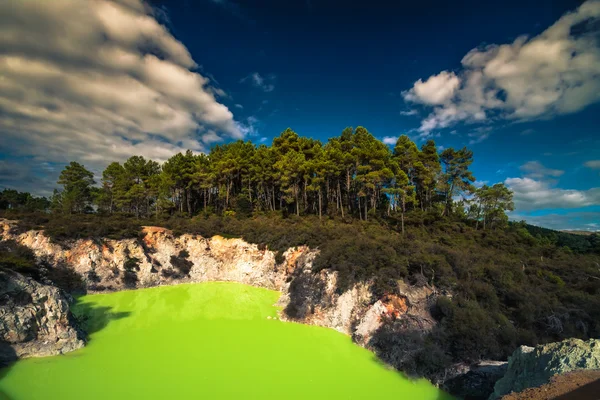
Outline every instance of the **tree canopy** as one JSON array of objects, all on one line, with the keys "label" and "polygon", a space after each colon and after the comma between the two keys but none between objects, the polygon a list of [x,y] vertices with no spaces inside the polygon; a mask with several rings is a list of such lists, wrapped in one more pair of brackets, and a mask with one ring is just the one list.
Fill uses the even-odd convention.
[{"label": "tree canopy", "polygon": [[140,217],[178,213],[192,215],[203,213],[223,215],[249,215],[256,212],[278,211],[287,214],[350,217],[364,220],[394,214],[403,215],[412,210],[436,212],[441,216],[453,214],[453,205],[459,196],[471,211],[468,215],[475,220],[482,219],[482,227],[495,227],[507,219],[503,211],[512,209],[510,191],[501,183],[477,192],[472,184],[475,179],[470,169],[474,153],[466,148],[457,150],[450,148],[439,154],[434,140],[426,141],[420,148],[406,135],[400,136],[393,150],[372,135],[365,127],[347,128],[339,136],[331,138],[324,144],[317,140],[301,136],[289,128],[274,139],[271,146],[255,145],[249,141],[240,141],[214,146],[208,154],[178,153],[162,164],[134,155],[123,163],[113,162],[102,173],[101,188],[94,189],[93,174],[76,162],[69,163],[57,182],[65,187],[55,200],[55,209],[71,213],[88,211],[93,197],[97,211],[105,213],[128,213]]}]

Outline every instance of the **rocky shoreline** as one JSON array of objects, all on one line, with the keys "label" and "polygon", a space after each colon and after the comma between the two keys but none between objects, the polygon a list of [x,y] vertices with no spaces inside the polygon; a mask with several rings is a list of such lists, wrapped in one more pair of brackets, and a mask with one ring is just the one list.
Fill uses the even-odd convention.
[{"label": "rocky shoreline", "polygon": [[53,243],[40,231],[15,232],[16,221],[0,220],[0,230],[3,240],[11,240],[32,250],[38,262],[51,268],[66,268],[81,276],[85,291],[100,292],[186,283],[214,281],[232,281],[282,292],[278,305],[283,308],[283,319],[332,328],[356,338],[357,343],[366,346],[374,333],[387,318],[419,321],[424,334],[436,324],[428,310],[428,304],[436,298],[434,291],[426,287],[411,287],[399,281],[401,295],[374,299],[369,284],[358,283],[343,293],[336,292],[337,273],[328,271],[312,272],[312,263],[318,251],[304,246],[287,249],[278,263],[274,252],[239,239],[227,239],[216,235],[209,239],[194,235],[175,236],[167,228],[145,227],[141,239],[110,240],[106,239],[72,241],[63,246]]}]

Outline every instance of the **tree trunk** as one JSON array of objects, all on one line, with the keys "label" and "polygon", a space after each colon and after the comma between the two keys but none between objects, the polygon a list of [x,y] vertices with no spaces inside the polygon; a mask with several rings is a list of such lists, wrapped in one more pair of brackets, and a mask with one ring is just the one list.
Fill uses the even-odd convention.
[{"label": "tree trunk", "polygon": [[404,222],[405,206],[405,197],[403,194],[402,199],[402,205],[401,222],[402,233],[404,236],[405,231]]},{"label": "tree trunk", "polygon": [[[350,214],[352,211],[350,195],[350,183],[351,185],[350,176],[350,171],[348,167],[346,171],[347,172],[346,176],[347,190],[347,201]],[[360,205],[359,208],[360,210]]]},{"label": "tree trunk", "polygon": [[362,220],[362,212],[361,203],[361,199],[362,198],[358,197],[358,206],[359,216],[359,220]]},{"label": "tree trunk", "polygon": [[341,186],[339,180],[338,181],[338,198],[342,215],[342,218],[344,218],[344,209],[342,197],[341,190]]},{"label": "tree trunk", "polygon": [[230,186],[230,182],[227,182],[226,187],[226,208],[229,208],[229,204]]},{"label": "tree trunk", "polygon": [[318,192],[319,210],[319,220],[323,219],[322,218],[322,195],[321,190],[320,188]]},{"label": "tree trunk", "polygon": [[189,216],[193,215],[192,214],[191,201],[191,190],[192,189],[188,188],[186,190],[186,200],[187,208]]},{"label": "tree trunk", "polygon": [[308,209],[308,205],[307,190],[306,191],[307,183],[305,178],[304,180],[304,191],[303,195],[304,203],[304,210],[306,210]]},{"label": "tree trunk", "polygon": [[295,195],[296,211],[297,216],[299,216],[299,198],[298,194],[299,190],[299,185],[296,185],[295,191]]}]

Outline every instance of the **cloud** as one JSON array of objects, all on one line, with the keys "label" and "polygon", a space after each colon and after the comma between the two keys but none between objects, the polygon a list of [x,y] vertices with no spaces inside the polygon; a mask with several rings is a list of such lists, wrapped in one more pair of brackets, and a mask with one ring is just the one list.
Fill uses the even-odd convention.
[{"label": "cloud", "polygon": [[382,139],[382,141],[383,143],[389,145],[395,145],[398,139],[398,137],[396,136],[387,136]]},{"label": "cloud", "polygon": [[245,108],[240,104],[235,104],[234,106],[237,108],[241,109]]},{"label": "cloud", "polygon": [[259,135],[258,129],[260,123],[259,119],[253,116],[248,116],[245,120],[243,131],[244,135],[254,137]]},{"label": "cloud", "polygon": [[600,20],[600,0],[590,0],[581,5],[576,11],[565,14],[557,22],[533,39],[522,35],[510,44],[498,45],[494,44],[473,49],[467,53],[461,61],[462,67],[458,73],[443,71],[424,80],[419,79],[408,91],[402,92],[406,101],[434,107],[431,112],[421,123],[420,130],[424,135],[433,130],[448,127],[459,122],[474,123],[485,121],[491,118],[518,121],[525,121],[576,112],[600,100],[600,51],[598,31]]},{"label": "cloud", "polygon": [[468,133],[468,135],[471,139],[469,141],[469,145],[472,145],[483,142],[485,140],[489,137],[491,132],[494,128],[487,126],[489,127],[479,127],[473,130],[472,132]]},{"label": "cloud", "polygon": [[27,156],[36,161],[65,162],[76,159],[94,170],[114,160],[123,160],[132,155],[141,155],[161,161],[182,150],[203,151],[208,143],[229,138],[243,138],[246,126],[233,120],[232,112],[214,98],[225,93],[210,85],[211,80],[194,71],[197,65],[184,45],[159,23],[148,5],[140,0],[96,1],[66,0],[36,2],[32,1],[7,0],[0,2],[0,127],[4,147],[14,157]]},{"label": "cloud", "polygon": [[556,178],[561,176],[564,174],[564,170],[553,169],[547,168],[537,161],[530,161],[520,166],[520,170],[524,172],[526,177],[535,179]]},{"label": "cloud", "polygon": [[595,205],[600,205],[600,187],[584,190],[564,189],[552,187],[550,182],[534,179],[527,176],[522,178],[507,178],[504,182],[514,193],[515,208],[520,211],[560,208],[574,208],[585,207]]},{"label": "cloud", "polygon": [[408,110],[400,111],[400,115],[407,116],[412,116],[417,115],[419,114],[417,110],[411,109],[412,110]]},{"label": "cloud", "polygon": [[247,81],[251,83],[255,87],[265,92],[271,92],[275,89],[274,82],[276,78],[275,75],[271,74],[265,77],[261,76],[258,72],[254,72],[240,80],[240,83],[243,83]]},{"label": "cloud", "polygon": [[431,76],[428,80],[424,82],[420,79],[416,82],[414,84],[413,88],[403,93],[404,99],[413,102],[431,105],[435,105],[444,104],[453,97],[460,84],[460,80],[453,72],[443,71],[437,75]]},{"label": "cloud", "polygon": [[600,160],[591,160],[584,163],[585,166],[592,169],[600,169]]},{"label": "cloud", "polygon": [[[11,160],[0,160],[0,190],[5,188],[31,192],[41,196],[50,196],[52,193],[60,172],[51,165],[47,163],[36,163],[29,160],[18,162]],[[42,175],[34,173],[36,169],[44,172]]]}]

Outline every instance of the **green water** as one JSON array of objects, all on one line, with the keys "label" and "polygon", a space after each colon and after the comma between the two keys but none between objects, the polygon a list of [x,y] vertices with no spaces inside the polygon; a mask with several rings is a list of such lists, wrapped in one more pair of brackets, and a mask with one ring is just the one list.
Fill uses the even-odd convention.
[{"label": "green water", "polygon": [[330,329],[284,322],[266,317],[277,317],[277,310],[273,305],[280,295],[276,292],[232,283],[204,283],[83,296],[75,309],[75,313],[88,315],[89,343],[85,348],[65,355],[45,358],[23,360],[0,372],[0,397],[13,400],[122,399],[422,399],[440,400],[447,397],[424,380],[416,382],[410,381],[379,363],[372,353],[353,344],[347,336]]}]

